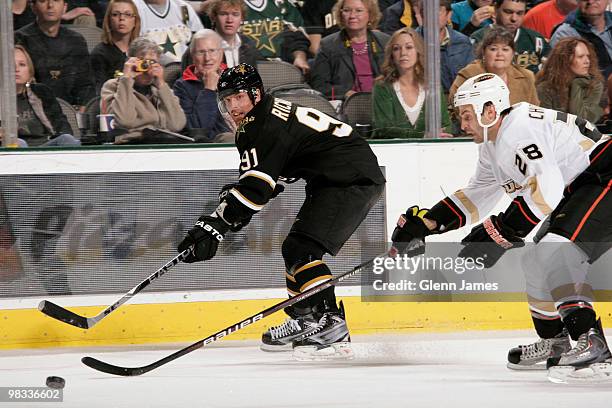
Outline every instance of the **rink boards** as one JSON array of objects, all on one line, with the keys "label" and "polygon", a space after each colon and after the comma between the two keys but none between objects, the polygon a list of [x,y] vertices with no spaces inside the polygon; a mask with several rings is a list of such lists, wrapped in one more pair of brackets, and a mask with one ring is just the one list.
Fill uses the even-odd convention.
[{"label": "rink boards", "polygon": [[[40,256],[36,243],[20,241],[18,233],[14,250],[23,259],[10,265],[12,253],[4,252],[4,282],[0,282],[0,347],[7,348],[171,342],[199,339],[275,303],[284,297],[281,268],[268,266],[265,259],[255,264],[241,252],[216,260],[218,269],[233,268],[242,274],[235,282],[224,278],[228,271],[214,278],[215,264],[181,265],[152,285],[152,290],[138,295],[94,328],[87,330],[78,329],[45,317],[35,308],[40,300],[49,299],[82,315],[94,316],[143,278],[130,276],[129,262],[104,265],[99,277],[79,276],[75,267],[67,279],[73,286],[84,285],[70,297],[58,290],[55,295],[47,293],[56,285],[62,265],[72,262],[74,252],[58,251],[51,260],[32,262],[28,257]],[[371,145],[388,180],[384,198],[355,242],[347,245],[347,251],[355,251],[331,266],[334,271],[343,272],[377,251],[372,248],[363,249],[363,237],[389,237],[397,216],[412,204],[431,206],[443,196],[466,184],[475,168],[477,150],[475,144],[459,141],[458,142],[376,143]],[[10,181],[12,189],[22,179],[48,177],[61,186],[61,180],[81,174],[94,175],[104,173],[140,175],[201,171],[207,175],[222,174],[226,177],[239,163],[234,147],[192,147],[127,148],[113,149],[94,148],[65,151],[38,150],[4,153],[0,176]],[[354,333],[377,333],[414,331],[515,329],[531,327],[526,302],[505,301],[504,296],[492,296],[488,302],[418,302],[419,298],[393,302],[366,302],[361,299],[359,280],[354,280],[347,286],[340,287],[337,292],[345,302],[350,327]],[[174,255],[172,244],[154,239],[169,232],[163,229],[147,230],[150,246],[124,257],[140,267],[145,262],[149,274]],[[247,250],[262,253],[281,244],[282,236],[275,230],[266,229],[262,223],[261,230],[254,225],[241,242]],[[278,323],[285,317],[280,313],[230,336],[236,339],[257,338],[265,326]],[[203,185],[207,195],[214,197],[221,181],[206,176],[207,182],[177,177],[174,186],[177,197],[183,185]],[[158,205],[147,211],[147,194],[126,190],[115,195],[124,197],[142,196],[142,206],[133,207],[144,218],[157,219]],[[188,197],[177,204],[191,209],[196,219],[200,204]],[[263,269],[276,280],[268,287],[262,287],[257,275]],[[611,320],[612,309],[607,302],[597,307],[605,322]],[[33,282],[42,276],[51,281],[32,292],[32,286],[18,282]],[[7,192],[4,205],[8,214],[19,213]],[[445,240],[459,240],[468,232],[468,228],[445,235]],[[299,202],[286,195],[280,205],[297,206]],[[27,215],[27,207],[37,206],[38,199],[19,204]],[[49,232],[26,223],[22,228],[43,234]],[[101,256],[98,250],[81,251],[79,256]],[[10,282],[11,267],[21,266],[21,272]],[[56,229],[62,241],[68,222]],[[69,247],[80,241],[72,235],[72,240],[59,243]],[[209,291],[206,282],[207,272],[214,283]],[[104,281],[101,277],[112,268],[114,274]],[[16,191],[35,188],[25,182]],[[96,235],[95,231],[82,236],[83,242]],[[11,228],[17,228],[19,221],[13,216]],[[114,232],[118,236],[125,236],[125,228]],[[166,210],[171,211],[175,203],[168,202]],[[272,260],[279,255],[273,251],[268,256]],[[155,188],[155,179],[151,176],[151,189]],[[98,243],[93,242],[89,247],[97,250]],[[506,201],[499,204],[500,211],[507,205]],[[139,223],[135,223],[134,231],[139,232]],[[79,208],[82,214],[91,208]],[[4,183],[2,191],[11,190]],[[271,247],[261,244],[271,242]]]}]

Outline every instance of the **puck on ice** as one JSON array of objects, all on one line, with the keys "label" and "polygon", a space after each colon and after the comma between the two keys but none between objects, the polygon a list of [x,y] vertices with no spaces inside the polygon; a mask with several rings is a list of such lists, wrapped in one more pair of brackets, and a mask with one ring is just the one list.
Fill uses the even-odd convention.
[{"label": "puck on ice", "polygon": [[63,389],[65,385],[65,381],[62,377],[54,376],[48,376],[46,380],[46,385],[51,388],[56,389]]}]

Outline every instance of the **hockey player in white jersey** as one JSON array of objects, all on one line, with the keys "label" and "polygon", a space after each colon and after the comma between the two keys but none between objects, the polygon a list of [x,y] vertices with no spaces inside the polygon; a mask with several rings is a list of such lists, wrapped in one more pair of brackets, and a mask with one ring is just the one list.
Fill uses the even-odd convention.
[{"label": "hockey player in white jersey", "polygon": [[[479,145],[478,167],[468,186],[443,199],[429,210],[414,206],[401,216],[393,235],[393,251],[401,251],[407,242],[475,223],[491,211],[505,192],[514,199],[503,213],[489,216],[463,239],[459,257],[483,258],[485,267],[492,267],[508,249],[524,246],[523,238],[542,220],[550,215],[550,224],[531,254],[537,266],[526,272],[530,310],[536,331],[540,338],[538,342],[510,350],[508,357],[509,368],[524,369],[548,366],[550,381],[563,382],[579,378],[592,378],[612,380],[612,359],[589,295],[575,289],[582,286],[575,276],[585,277],[589,266],[611,247],[612,235],[612,140],[603,137],[592,124],[573,115],[522,103],[510,106],[508,88],[500,77],[487,73],[470,78],[457,91],[453,103],[459,110],[462,129]],[[578,342],[572,349],[569,337]],[[585,367],[591,375],[584,374]]]}]

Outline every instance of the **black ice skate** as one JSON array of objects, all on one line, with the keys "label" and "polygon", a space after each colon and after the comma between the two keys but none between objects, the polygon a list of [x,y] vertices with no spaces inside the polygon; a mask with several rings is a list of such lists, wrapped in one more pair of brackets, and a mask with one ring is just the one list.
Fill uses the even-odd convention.
[{"label": "black ice skate", "polygon": [[301,316],[293,313],[289,307],[287,311],[290,316],[282,325],[272,327],[267,331],[263,333],[262,338],[261,350],[270,352],[291,351],[293,348],[293,341],[312,332],[318,324],[318,319],[312,313]]},{"label": "black ice skate", "polygon": [[313,330],[303,335],[298,339],[293,342],[294,352],[293,356],[296,360],[303,361],[331,360],[342,359],[350,359],[354,357],[353,351],[350,346],[350,336],[345,317],[344,307],[342,302],[340,302],[340,308],[336,310],[328,310],[323,313]]},{"label": "black ice skate", "polygon": [[534,343],[527,345],[521,345],[510,350],[508,354],[508,360],[507,367],[511,369],[520,370],[545,370],[547,360],[552,357],[557,357],[571,349],[571,344],[567,330],[563,328],[563,331],[553,338],[547,339],[541,339]]},{"label": "black ice skate", "polygon": [[579,338],[575,347],[557,357],[549,358],[547,362],[548,370],[548,377],[551,382],[560,383],[569,383],[608,382],[612,381],[612,355],[609,349],[605,338],[597,328],[591,328],[587,333],[583,333]]}]

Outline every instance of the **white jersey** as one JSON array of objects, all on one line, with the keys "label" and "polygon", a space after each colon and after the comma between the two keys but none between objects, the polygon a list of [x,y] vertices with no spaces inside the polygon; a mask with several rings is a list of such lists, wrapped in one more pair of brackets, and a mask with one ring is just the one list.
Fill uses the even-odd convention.
[{"label": "white jersey", "polygon": [[452,194],[450,198],[462,211],[466,218],[464,224],[473,224],[492,210],[505,192],[514,198],[520,195],[528,207],[523,213],[531,214],[541,220],[555,208],[562,198],[564,188],[586,169],[590,163],[589,154],[597,144],[589,137],[599,133],[592,124],[574,115],[543,108],[523,102],[514,105],[508,115],[503,118],[495,143],[483,143],[480,147],[477,169],[467,187]]},{"label": "white jersey", "polygon": [[160,10],[155,8],[155,5],[149,4],[144,0],[133,0],[138,10],[141,20],[141,26],[140,35],[153,41],[159,45],[162,49],[162,63],[175,62],[179,62],[183,54],[187,48],[193,32],[204,28],[197,14],[191,5],[182,0],[167,0],[165,6]]}]

